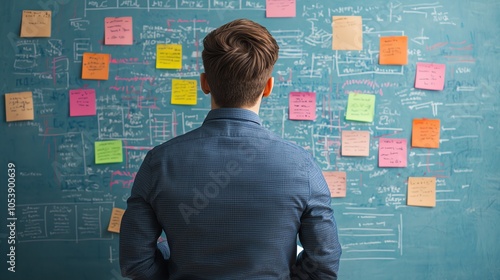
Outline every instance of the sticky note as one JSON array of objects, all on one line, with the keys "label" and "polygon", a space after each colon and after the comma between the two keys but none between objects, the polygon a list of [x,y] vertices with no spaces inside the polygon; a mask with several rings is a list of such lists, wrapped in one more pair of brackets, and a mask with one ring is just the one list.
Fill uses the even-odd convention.
[{"label": "sticky note", "polygon": [[98,141],[94,143],[95,147],[95,164],[116,163],[123,162],[122,141],[120,140],[111,140],[109,141]]},{"label": "sticky note", "polygon": [[266,0],[266,17],[295,17],[296,15],[296,0]]},{"label": "sticky note", "polygon": [[446,64],[424,63],[421,62],[416,64],[416,69],[415,88],[421,89],[432,90],[443,90],[444,88]]},{"label": "sticky note", "polygon": [[17,93],[5,93],[5,102],[6,120],[7,122],[29,120],[34,120],[34,108],[33,101],[32,92],[21,92]]},{"label": "sticky note", "polygon": [[172,79],[172,87],[171,104],[182,105],[197,105],[197,80],[192,80]]},{"label": "sticky note", "polygon": [[343,130],[341,134],[341,152],[342,156],[369,156],[370,132],[368,131],[353,131]]},{"label": "sticky note", "polygon": [[365,122],[373,122],[375,109],[375,95],[369,94],[364,94],[350,93],[348,96],[347,108],[346,113],[346,120]]},{"label": "sticky note", "polygon": [[316,116],[316,93],[312,92],[291,92],[289,95],[289,120],[315,120]]},{"label": "sticky note", "polygon": [[132,17],[105,17],[105,45],[133,45],[133,34],[132,21]]},{"label": "sticky note", "polygon": [[436,177],[409,177],[408,182],[407,205],[414,206],[435,207],[436,203]]},{"label": "sticky note", "polygon": [[70,116],[89,116],[96,115],[96,95],[94,89],[76,89],[69,91],[70,107]]},{"label": "sticky note", "polygon": [[156,68],[161,69],[182,69],[182,45],[176,44],[157,44],[156,64]]},{"label": "sticky note", "polygon": [[407,167],[407,139],[399,139],[379,138],[379,150],[378,157],[379,167]]},{"label": "sticky note", "polygon": [[362,16],[332,16],[332,27],[333,31],[332,40],[332,50],[362,50],[363,41],[362,40]]},{"label": "sticky note", "polygon": [[380,37],[379,64],[386,65],[407,65],[408,55],[407,56],[408,43],[407,36],[389,36],[385,37]]},{"label": "sticky note", "polygon": [[439,148],[440,128],[440,119],[414,119],[412,126],[412,147],[425,148]]},{"label": "sticky note", "polygon": [[336,171],[325,171],[324,170],[323,175],[328,185],[331,195],[331,197],[346,197],[346,172]]},{"label": "sticky note", "polygon": [[121,221],[125,211],[124,209],[114,207],[111,214],[110,221],[108,226],[108,230],[109,232],[120,233]]},{"label": "sticky note", "polygon": [[23,9],[20,37],[51,37],[51,10],[44,11],[24,10]]},{"label": "sticky note", "polygon": [[102,53],[83,53],[82,70],[82,79],[97,80],[108,80],[109,74],[109,69],[110,55]]}]

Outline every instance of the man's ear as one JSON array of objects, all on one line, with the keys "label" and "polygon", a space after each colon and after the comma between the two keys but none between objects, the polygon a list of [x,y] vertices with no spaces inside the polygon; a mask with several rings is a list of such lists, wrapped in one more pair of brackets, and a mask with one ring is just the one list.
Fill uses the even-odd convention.
[{"label": "man's ear", "polygon": [[267,81],[264,89],[263,94],[264,97],[268,97],[271,93],[274,85],[274,78],[272,77],[270,77]]},{"label": "man's ear", "polygon": [[202,90],[205,94],[209,94],[210,92],[210,87],[208,83],[206,78],[206,74],[205,73],[201,73],[200,76],[200,85]]}]

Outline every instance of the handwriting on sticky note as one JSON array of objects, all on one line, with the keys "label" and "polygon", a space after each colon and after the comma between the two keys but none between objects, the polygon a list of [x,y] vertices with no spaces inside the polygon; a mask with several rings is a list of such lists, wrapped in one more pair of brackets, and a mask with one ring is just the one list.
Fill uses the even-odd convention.
[{"label": "handwriting on sticky note", "polygon": [[363,46],[362,37],[362,16],[333,16],[332,19],[333,26],[332,47],[333,50],[362,50],[362,44]]},{"label": "handwriting on sticky note", "polygon": [[106,17],[105,20],[105,45],[132,45],[133,41],[132,21],[132,17]]},{"label": "handwriting on sticky note", "polygon": [[20,37],[51,37],[51,10],[43,11],[24,10],[22,15],[22,19]]},{"label": "handwriting on sticky note", "polygon": [[114,207],[111,214],[110,221],[108,227],[108,231],[118,233],[120,233],[121,221],[123,216],[126,210]]},{"label": "handwriting on sticky note", "polygon": [[289,96],[289,119],[294,120],[315,120],[316,116],[316,93],[312,92],[291,92]]},{"label": "handwriting on sticky note", "polygon": [[415,88],[421,89],[434,90],[443,90],[444,88],[446,64],[425,63],[417,63],[415,82]]},{"label": "handwriting on sticky note", "polygon": [[380,37],[380,45],[379,60],[379,64],[388,65],[406,65],[408,56],[407,53],[408,43],[407,36],[388,36],[386,37]]},{"label": "handwriting on sticky note", "polygon": [[375,95],[369,94],[364,94],[350,93],[348,97],[347,109],[346,114],[346,120],[358,121],[363,122],[372,122],[374,117],[375,107]]},{"label": "handwriting on sticky note", "polygon": [[341,136],[341,146],[342,144],[341,150],[342,156],[369,156],[370,132],[368,131],[351,131],[343,130]]},{"label": "handwriting on sticky note", "polygon": [[440,119],[414,119],[412,126],[412,147],[425,148],[439,148],[440,128]]},{"label": "handwriting on sticky note", "polygon": [[197,80],[192,80],[172,79],[172,87],[171,104],[182,105],[197,105]]},{"label": "handwriting on sticky note", "polygon": [[32,92],[21,92],[17,93],[5,93],[5,102],[6,120],[7,122],[29,120],[34,120],[34,107],[33,103]]},{"label": "handwriting on sticky note", "polygon": [[435,207],[436,203],[436,177],[409,177],[408,182],[407,205],[412,206]]},{"label": "handwriting on sticky note", "polygon": [[379,167],[407,167],[407,139],[399,139],[379,138]]},{"label": "handwriting on sticky note", "polygon": [[336,171],[324,171],[323,174],[326,181],[328,185],[331,195],[331,197],[346,197],[346,172]]},{"label": "handwriting on sticky note", "polygon": [[123,162],[122,141],[120,140],[112,140],[108,141],[98,141],[94,143],[95,147],[95,164],[118,163]]},{"label": "handwriting on sticky note", "polygon": [[295,17],[296,15],[296,0],[266,0],[266,17]]},{"label": "handwriting on sticky note", "polygon": [[156,64],[156,68],[161,69],[182,69],[182,45],[176,44],[157,44]]},{"label": "handwriting on sticky note", "polygon": [[96,115],[96,95],[94,89],[76,89],[69,91],[70,97],[70,116],[89,116]]},{"label": "handwriting on sticky note", "polygon": [[102,53],[83,53],[82,70],[82,79],[97,80],[108,80],[109,73],[109,69],[110,55]]}]

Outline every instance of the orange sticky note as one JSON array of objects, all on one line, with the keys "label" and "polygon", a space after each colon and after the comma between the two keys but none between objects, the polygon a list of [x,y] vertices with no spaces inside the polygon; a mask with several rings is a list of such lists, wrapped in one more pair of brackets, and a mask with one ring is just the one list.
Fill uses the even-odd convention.
[{"label": "orange sticky note", "polygon": [[379,64],[386,65],[406,65],[408,57],[407,53],[408,43],[407,36],[390,36],[386,37],[381,37],[380,41]]},{"label": "orange sticky note", "polygon": [[32,92],[21,92],[17,93],[5,93],[5,102],[6,120],[7,122],[29,120],[34,120],[34,109],[33,103]]},{"label": "orange sticky note", "polygon": [[328,185],[331,195],[331,197],[346,197],[346,172],[336,171],[325,171],[324,170],[323,175]]},{"label": "orange sticky note", "polygon": [[342,144],[341,150],[342,156],[369,156],[370,131],[353,131],[343,130],[341,137],[341,146]]},{"label": "orange sticky note", "polygon": [[109,70],[110,54],[98,53],[83,53],[82,70],[82,79],[97,80],[108,80],[109,74]]},{"label": "orange sticky note", "polygon": [[412,136],[412,147],[423,148],[439,148],[440,128],[440,119],[413,119]]},{"label": "orange sticky note", "polygon": [[334,50],[362,50],[362,16],[333,16],[332,21],[333,25],[332,48]]},{"label": "orange sticky note", "polygon": [[125,211],[124,209],[117,208],[113,208],[112,211],[110,221],[108,227],[108,231],[118,233],[120,232],[121,221]]},{"label": "orange sticky note", "polygon": [[409,177],[408,182],[407,205],[412,206],[435,207],[436,203],[436,177]]}]

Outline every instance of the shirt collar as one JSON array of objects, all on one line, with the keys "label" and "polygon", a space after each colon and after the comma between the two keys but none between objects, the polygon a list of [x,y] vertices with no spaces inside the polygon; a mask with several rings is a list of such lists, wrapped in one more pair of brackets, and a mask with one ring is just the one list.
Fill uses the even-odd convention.
[{"label": "shirt collar", "polygon": [[208,114],[203,123],[213,120],[220,119],[232,119],[248,121],[254,122],[261,126],[261,120],[258,115],[254,112],[247,109],[237,108],[220,108],[216,109],[212,109]]}]

